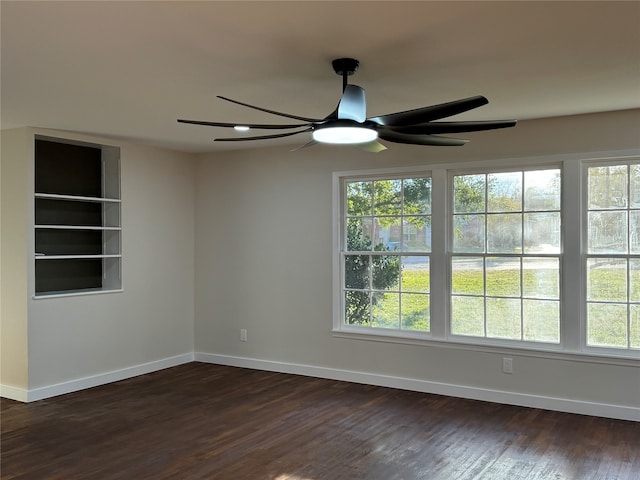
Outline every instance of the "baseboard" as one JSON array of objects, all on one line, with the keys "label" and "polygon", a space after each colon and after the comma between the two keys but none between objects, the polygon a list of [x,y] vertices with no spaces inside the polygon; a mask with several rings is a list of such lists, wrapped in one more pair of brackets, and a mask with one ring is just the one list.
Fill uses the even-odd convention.
[{"label": "baseboard", "polygon": [[8,385],[0,384],[0,397],[18,401],[23,402],[27,402],[28,396],[28,390],[21,388]]},{"label": "baseboard", "polygon": [[570,399],[549,397],[451,384],[338,369],[223,355],[195,352],[195,361],[209,363],[308,376],[408,390],[512,405],[579,414],[640,422],[640,408],[634,407],[596,403]]},{"label": "baseboard", "polygon": [[5,385],[0,385],[0,396],[7,398],[24,402],[30,402],[52,397],[94,387],[145,374],[194,361],[194,353],[188,353],[158,360],[96,375],[75,379],[70,381],[29,390],[26,390]]},{"label": "baseboard", "polygon": [[29,390],[13,386],[0,384],[0,397],[25,402],[35,401],[102,385],[194,361],[300,375],[401,389],[520,406],[640,422],[640,408],[636,407],[596,403],[570,399],[541,396],[407,378],[362,372],[233,356],[197,352],[184,354],[126,368],[101,374]]}]

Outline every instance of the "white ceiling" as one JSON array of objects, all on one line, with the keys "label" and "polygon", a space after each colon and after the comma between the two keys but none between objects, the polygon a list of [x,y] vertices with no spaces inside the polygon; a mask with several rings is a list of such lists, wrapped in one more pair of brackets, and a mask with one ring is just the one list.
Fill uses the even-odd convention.
[{"label": "white ceiling", "polygon": [[[178,124],[176,118],[235,122],[288,123],[287,119],[258,112],[216,99],[218,94],[255,105],[304,116],[324,117],[333,110],[341,94],[341,78],[332,71],[330,61],[340,56],[360,59],[360,69],[349,81],[367,89],[368,116],[416,108],[475,95],[486,95],[491,104],[455,117],[470,120],[538,118],[640,107],[640,2],[485,2],[257,1],[35,2],[1,1],[1,128],[32,126],[90,133],[192,152],[271,146],[269,141],[213,144],[212,138],[238,135],[234,130]],[[297,146],[308,141],[309,133],[276,142]]]}]

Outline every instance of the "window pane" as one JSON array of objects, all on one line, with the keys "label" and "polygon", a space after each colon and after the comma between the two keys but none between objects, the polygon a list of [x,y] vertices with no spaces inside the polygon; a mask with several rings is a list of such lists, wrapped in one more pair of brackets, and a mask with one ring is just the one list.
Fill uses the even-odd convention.
[{"label": "window pane", "polygon": [[404,201],[403,212],[405,215],[412,214],[431,214],[431,178],[410,178],[403,181],[403,197]]},{"label": "window pane", "polygon": [[392,251],[400,251],[402,248],[402,234],[400,217],[376,217],[374,219],[372,236],[374,248],[374,250],[379,251],[389,250]]},{"label": "window pane", "polygon": [[485,175],[467,175],[463,176],[454,176],[454,213],[472,213],[485,211],[485,194],[486,184]]},{"label": "window pane", "polygon": [[401,180],[382,180],[374,182],[374,215],[401,215],[402,199],[401,192],[402,182]]},{"label": "window pane", "polygon": [[487,219],[487,251],[491,253],[521,253],[522,249],[522,218],[521,214],[496,214],[494,215],[489,215]]},{"label": "window pane", "polygon": [[451,313],[451,325],[452,333],[458,335],[484,336],[484,298],[478,297],[452,296]]},{"label": "window pane", "polygon": [[629,211],[629,238],[630,254],[640,254],[640,211],[634,210]]},{"label": "window pane", "polygon": [[468,253],[484,252],[485,238],[485,215],[454,215],[454,230],[453,247],[455,252],[470,252]]},{"label": "window pane", "polygon": [[486,321],[487,337],[521,340],[521,303],[520,299],[501,298],[487,298],[486,303],[487,317]]},{"label": "window pane", "polygon": [[401,272],[401,276],[402,292],[428,293],[430,290],[430,261],[429,257],[421,256],[404,256],[400,258],[402,263]]},{"label": "window pane", "polygon": [[373,233],[373,225],[371,217],[364,217],[360,218],[351,218],[347,220],[347,251],[371,251],[372,247],[372,242],[371,237]]},{"label": "window pane", "polygon": [[490,257],[486,259],[486,294],[491,296],[514,297],[519,297],[521,293],[520,284],[520,258],[506,257]]},{"label": "window pane", "polygon": [[630,165],[630,186],[630,200],[629,204],[630,208],[640,208],[640,165],[636,164],[637,165]]},{"label": "window pane", "polygon": [[369,275],[370,257],[367,255],[347,255],[344,257],[345,265],[345,288],[360,289],[367,289],[370,287],[369,282]]},{"label": "window pane", "polygon": [[616,165],[610,166],[592,167],[588,169],[588,199],[589,209],[607,209],[625,207],[627,206],[627,165]]},{"label": "window pane", "polygon": [[558,299],[560,287],[559,270],[559,258],[548,258],[544,257],[536,258],[529,257],[523,259],[523,296],[531,298],[552,299]]},{"label": "window pane", "polygon": [[529,171],[524,173],[524,211],[538,211],[559,210],[561,203],[561,178],[559,169],[550,169],[552,170]]},{"label": "window pane", "polygon": [[379,328],[388,328],[399,329],[400,327],[399,308],[399,294],[395,293],[373,293],[372,296],[373,301],[372,318],[372,326]]},{"label": "window pane", "polygon": [[627,211],[613,211],[611,212],[589,212],[588,217],[589,226],[588,229],[588,249],[589,253],[616,253],[627,254]]},{"label": "window pane", "polygon": [[489,174],[487,177],[488,190],[487,199],[488,204],[487,211],[492,212],[514,212],[522,210],[522,172],[508,172],[506,173],[499,173]]},{"label": "window pane", "polygon": [[629,290],[629,300],[632,302],[640,302],[640,259],[636,258],[630,258],[629,261],[629,279],[630,283]]},{"label": "window pane", "polygon": [[346,187],[347,193],[347,215],[352,216],[357,216],[372,215],[372,195],[373,189],[372,182],[348,182]]},{"label": "window pane", "polygon": [[431,216],[411,216],[405,218],[403,222],[403,242],[404,251],[423,252],[429,252],[431,248]]},{"label": "window pane", "polygon": [[372,287],[376,290],[392,290],[397,291],[399,287],[400,263],[400,257],[388,255],[374,255],[372,258]]},{"label": "window pane", "polygon": [[587,260],[587,300],[592,301],[627,301],[627,263],[626,259],[605,258],[592,258]]},{"label": "window pane", "polygon": [[370,296],[370,292],[356,291],[345,291],[345,323],[349,325],[362,325],[369,326],[371,322],[370,307],[371,300]]},{"label": "window pane", "polygon": [[588,345],[598,346],[621,347],[627,347],[627,304],[613,304],[589,303],[587,306],[587,341]]},{"label": "window pane", "polygon": [[452,257],[452,294],[475,295],[484,295],[484,282],[483,257]]},{"label": "window pane", "polygon": [[640,348],[640,305],[634,304],[630,306],[630,348]]},{"label": "window pane", "polygon": [[544,213],[528,213],[524,214],[524,245],[525,253],[560,253],[560,212],[546,212]]},{"label": "window pane", "polygon": [[523,339],[529,341],[559,343],[559,301],[528,300],[523,300]]},{"label": "window pane", "polygon": [[429,295],[423,294],[403,294],[401,296],[401,306],[402,328],[409,330],[430,331],[430,299]]}]

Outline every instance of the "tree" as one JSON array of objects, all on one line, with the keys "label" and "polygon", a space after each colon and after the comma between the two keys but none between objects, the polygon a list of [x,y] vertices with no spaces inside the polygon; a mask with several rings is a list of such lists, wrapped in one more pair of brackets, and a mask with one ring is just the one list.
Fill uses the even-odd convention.
[{"label": "tree", "polygon": [[[377,305],[383,294],[379,292],[369,292],[370,277],[373,288],[377,290],[383,290],[397,283],[400,275],[400,257],[393,255],[346,255],[345,260],[345,286],[356,290],[347,290],[345,294],[345,319],[347,324],[370,324],[370,305]],[[363,235],[362,229],[355,223],[347,223],[347,246],[349,251],[371,251],[372,243],[370,237]],[[374,251],[389,251],[383,244],[375,245]]]}]

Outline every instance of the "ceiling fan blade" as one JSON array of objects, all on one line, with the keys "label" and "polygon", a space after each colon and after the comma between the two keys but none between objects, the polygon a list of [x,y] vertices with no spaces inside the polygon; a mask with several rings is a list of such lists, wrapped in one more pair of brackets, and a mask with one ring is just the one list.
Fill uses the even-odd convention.
[{"label": "ceiling fan blade", "polygon": [[390,129],[399,133],[414,134],[455,133],[481,131],[505,128],[516,126],[517,120],[500,120],[498,121],[478,121],[456,122],[432,122],[402,127],[387,127]]},{"label": "ceiling fan blade", "polygon": [[425,123],[458,114],[487,104],[488,100],[483,96],[476,96],[450,102],[411,110],[384,115],[370,118],[370,120],[381,125],[390,126],[407,126]]},{"label": "ceiling fan blade", "polygon": [[238,141],[246,141],[259,140],[280,138],[294,135],[311,131],[313,129],[309,128],[307,129],[301,130],[294,132],[289,132],[285,133],[268,135],[247,137],[218,138],[214,139],[214,141],[225,141],[229,142]]},{"label": "ceiling fan blade", "polygon": [[381,143],[375,140],[374,141],[360,144],[355,144],[354,146],[364,151],[370,152],[373,153],[378,153],[387,149],[387,147]]},{"label": "ceiling fan blade", "polygon": [[383,129],[379,131],[379,138],[391,142],[408,144],[419,145],[446,146],[461,146],[469,142],[468,140],[430,135],[417,135],[402,133],[388,129]]},{"label": "ceiling fan blade", "polygon": [[288,114],[256,106],[245,103],[225,97],[221,96],[217,96],[217,98],[236,104],[243,106],[260,111],[284,117],[312,123],[322,121],[322,119],[316,119]]},{"label": "ceiling fan blade", "polygon": [[297,147],[290,150],[292,152],[298,151],[315,145],[320,143],[313,139],[308,142],[302,145]]},{"label": "ceiling fan blade", "polygon": [[366,107],[365,90],[357,85],[347,85],[344,91],[338,106],[337,117],[339,119],[347,119],[362,123],[366,120]]},{"label": "ceiling fan blade", "polygon": [[292,124],[249,124],[221,122],[216,122],[202,121],[179,119],[177,121],[180,123],[202,125],[206,126],[221,127],[226,127],[233,128],[238,126],[242,126],[250,128],[263,129],[287,129],[305,127],[310,126],[310,123]]}]

